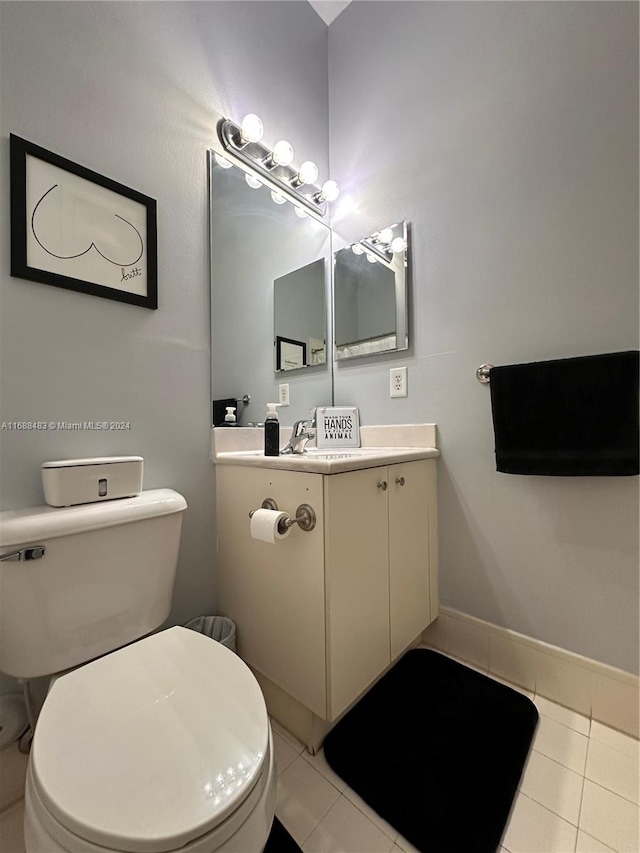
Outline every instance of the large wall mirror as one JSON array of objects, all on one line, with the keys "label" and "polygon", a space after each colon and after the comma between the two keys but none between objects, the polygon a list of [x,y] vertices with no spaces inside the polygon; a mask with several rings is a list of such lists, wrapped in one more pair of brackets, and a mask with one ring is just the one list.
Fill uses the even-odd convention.
[{"label": "large wall mirror", "polygon": [[229,165],[209,151],[212,372],[212,400],[236,399],[248,394],[251,400],[248,406],[239,403],[238,412],[241,426],[264,421],[267,403],[279,401],[279,384],[289,383],[290,406],[279,409],[280,422],[286,425],[307,416],[312,407],[332,404],[331,340],[328,326],[331,280],[331,231],[327,225],[311,216],[300,219],[291,203],[275,204],[269,188],[259,182],[240,166]]},{"label": "large wall mirror", "polygon": [[279,385],[288,384],[290,405],[279,410],[281,424],[288,425],[307,416],[313,407],[333,404],[333,369],[336,361],[403,350],[408,347],[408,223],[393,224],[332,253],[332,232],[328,225],[311,215],[300,219],[291,203],[275,203],[270,189],[245,167],[209,152],[212,373],[212,398],[223,415],[225,405],[249,395],[250,404],[237,403],[240,426],[264,422],[267,403],[280,401]]}]

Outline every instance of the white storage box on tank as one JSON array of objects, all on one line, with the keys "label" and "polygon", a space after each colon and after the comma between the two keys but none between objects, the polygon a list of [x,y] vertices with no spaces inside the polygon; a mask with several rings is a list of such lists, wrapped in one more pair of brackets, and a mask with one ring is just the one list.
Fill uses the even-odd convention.
[{"label": "white storage box on tank", "polygon": [[143,458],[139,456],[121,456],[63,460],[45,462],[42,466],[42,479],[45,501],[51,506],[62,507],[135,496],[141,494],[143,481]]}]

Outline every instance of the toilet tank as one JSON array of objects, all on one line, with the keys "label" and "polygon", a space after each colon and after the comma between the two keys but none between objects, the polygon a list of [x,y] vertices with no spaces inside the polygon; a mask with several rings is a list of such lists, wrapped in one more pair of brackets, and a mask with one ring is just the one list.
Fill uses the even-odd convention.
[{"label": "toilet tank", "polygon": [[183,514],[187,506],[185,497],[170,489],[147,490],[135,497],[62,508],[46,506],[0,512],[0,672],[26,678],[52,674],[89,661],[148,634],[165,622],[170,610]]}]

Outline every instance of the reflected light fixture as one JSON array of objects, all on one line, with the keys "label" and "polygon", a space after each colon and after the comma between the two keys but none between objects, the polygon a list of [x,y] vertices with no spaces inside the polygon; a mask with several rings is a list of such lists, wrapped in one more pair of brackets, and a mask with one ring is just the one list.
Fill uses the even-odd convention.
[{"label": "reflected light fixture", "polygon": [[283,195],[276,191],[271,191],[271,198],[275,203],[280,205],[286,203],[286,199]]},{"label": "reflected light fixture", "polygon": [[[262,140],[264,124],[256,114],[247,114],[239,125],[228,119],[221,119],[217,127],[219,139],[225,152],[231,161],[236,160],[251,168],[258,186],[264,177],[264,183],[273,191],[272,196],[276,195],[293,203],[299,216],[298,209],[313,213],[317,217],[322,217],[327,213],[328,203],[335,201],[339,194],[338,184],[332,180],[327,180],[320,187],[316,183],[318,176],[318,167],[311,160],[304,161],[300,167],[293,165],[294,153],[291,144],[285,140],[279,140],[271,150]],[[247,181],[252,188],[257,185],[250,182],[248,174]]]},{"label": "reflected light fixture", "polygon": [[378,258],[387,262],[391,261],[393,254],[400,254],[406,251],[407,246],[407,242],[404,236],[397,235],[401,224],[394,224],[374,233],[370,237],[364,238],[361,242],[364,247],[365,251],[370,252]]},{"label": "reflected light fixture", "polygon": [[230,168],[234,165],[230,161],[221,155],[215,152],[215,159],[219,166],[226,169]]},{"label": "reflected light fixture", "polygon": [[258,178],[248,173],[245,176],[245,180],[248,185],[253,189],[257,189],[263,185],[261,181]]}]

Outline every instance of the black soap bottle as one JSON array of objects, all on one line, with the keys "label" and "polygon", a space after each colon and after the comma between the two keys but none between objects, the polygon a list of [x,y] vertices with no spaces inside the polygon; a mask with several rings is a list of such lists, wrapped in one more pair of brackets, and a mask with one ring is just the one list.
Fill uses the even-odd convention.
[{"label": "black soap bottle", "polygon": [[278,404],[270,403],[267,406],[267,411],[264,428],[264,456],[279,456],[279,422],[276,408]]}]

